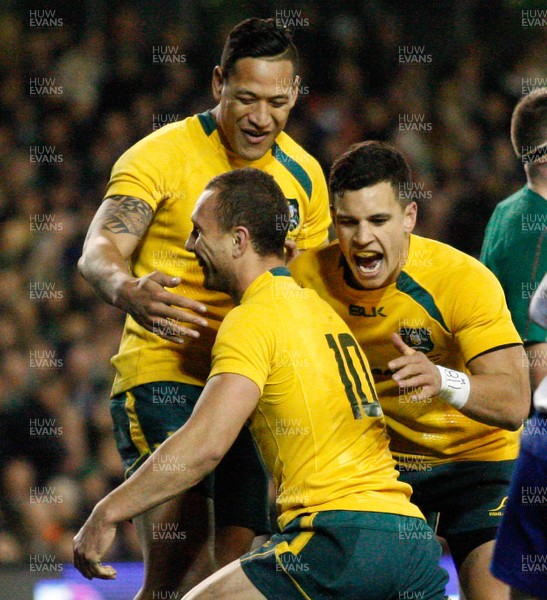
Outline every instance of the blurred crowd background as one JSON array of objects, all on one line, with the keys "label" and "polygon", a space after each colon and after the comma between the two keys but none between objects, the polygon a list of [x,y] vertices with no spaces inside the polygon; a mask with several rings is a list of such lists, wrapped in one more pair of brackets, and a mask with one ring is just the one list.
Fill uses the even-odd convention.
[{"label": "blurred crowd background", "polygon": [[[121,465],[113,443],[108,398],[113,374],[109,359],[117,350],[123,320],[121,312],[100,301],[77,273],[76,264],[88,226],[102,198],[113,162],[134,142],[164,124],[213,107],[209,76],[219,59],[226,34],[240,20],[250,16],[273,17],[292,27],[301,56],[301,96],[289,119],[288,132],[320,161],[327,174],[332,160],[352,143],[365,139],[389,140],[402,149],[412,163],[420,209],[418,233],[444,241],[476,256],[480,251],[485,225],[495,205],[525,183],[524,173],[509,144],[510,113],[520,96],[547,83],[547,28],[532,19],[543,3],[532,0],[372,0],[328,2],[186,0],[154,2],[18,2],[6,0],[0,10],[0,364],[0,564],[28,563],[30,554],[53,553],[60,562],[71,560],[71,539],[94,504],[122,479]],[[118,559],[140,559],[132,528],[126,525],[111,556]]]}]

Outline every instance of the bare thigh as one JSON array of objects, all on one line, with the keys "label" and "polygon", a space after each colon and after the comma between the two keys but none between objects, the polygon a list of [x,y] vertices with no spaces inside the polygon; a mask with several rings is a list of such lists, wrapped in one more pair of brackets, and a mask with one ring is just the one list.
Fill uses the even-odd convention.
[{"label": "bare thigh", "polygon": [[188,593],[183,600],[203,600],[207,599],[238,600],[267,600],[266,596],[260,593],[247,577],[241,567],[239,559],[231,563],[212,575]]},{"label": "bare thigh", "polygon": [[178,592],[186,592],[211,574],[214,570],[213,549],[212,501],[205,496],[194,491],[189,491],[135,518],[134,522],[143,553],[145,572],[144,584],[135,600],[152,600],[159,597],[157,593],[161,591]]}]

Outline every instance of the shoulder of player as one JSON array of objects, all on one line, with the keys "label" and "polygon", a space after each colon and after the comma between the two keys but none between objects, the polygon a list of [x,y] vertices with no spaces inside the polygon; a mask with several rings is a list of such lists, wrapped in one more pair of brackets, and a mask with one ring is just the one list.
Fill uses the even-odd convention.
[{"label": "shoulder of player", "polygon": [[[326,246],[313,248],[299,254],[299,256],[289,265],[289,269],[294,278],[298,281],[302,278],[306,279],[314,276],[318,276],[323,267],[337,266],[340,260],[341,253],[338,241],[336,240]],[[327,268],[327,273],[332,270]]]},{"label": "shoulder of player", "polygon": [[316,158],[314,157],[290,136],[285,132],[281,132],[276,139],[276,143],[279,149],[287,156],[297,163],[306,171],[313,175],[319,170],[322,175],[322,169]]},{"label": "shoulder of player", "polygon": [[119,159],[134,159],[146,155],[149,160],[155,155],[161,156],[163,162],[171,155],[173,150],[181,147],[184,143],[185,138],[190,139],[191,131],[191,126],[190,121],[195,117],[190,117],[183,120],[167,124],[143,137],[130,147]]},{"label": "shoulder of player", "polygon": [[491,218],[497,219],[497,221],[505,227],[507,219],[516,218],[520,220],[522,211],[526,209],[533,199],[533,195],[531,195],[528,187],[524,186],[510,196],[498,203],[493,210]]},{"label": "shoulder of player", "polygon": [[489,278],[494,277],[490,270],[474,257],[443,242],[418,236],[412,235],[412,245],[409,259],[403,270],[418,281],[425,280],[436,281],[442,287],[448,284],[455,285],[459,281],[477,277],[481,278],[485,277]]}]

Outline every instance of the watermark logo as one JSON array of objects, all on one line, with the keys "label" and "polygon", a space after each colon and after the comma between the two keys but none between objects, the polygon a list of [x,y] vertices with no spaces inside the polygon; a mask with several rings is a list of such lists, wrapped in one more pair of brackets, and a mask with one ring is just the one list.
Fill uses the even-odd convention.
[{"label": "watermark logo", "polygon": [[63,427],[56,425],[56,418],[36,418],[34,419],[30,419],[29,424],[30,429],[29,433],[30,437],[60,437],[63,433]]},{"label": "watermark logo", "polygon": [[521,486],[521,503],[524,505],[536,505],[547,506],[547,486]]},{"label": "watermark logo", "polygon": [[29,568],[30,572],[45,573],[60,573],[64,570],[63,564],[56,560],[56,555],[44,554],[31,554],[29,557]]},{"label": "watermark logo", "polygon": [[153,120],[152,129],[155,130],[160,128],[164,126],[181,120],[182,116],[176,112],[176,114],[172,113],[153,113]]},{"label": "watermark logo", "polygon": [[313,291],[307,288],[301,288],[290,278],[280,278],[280,281],[276,282],[274,289],[274,297],[278,299],[284,299],[288,300],[302,298],[306,298],[313,294]]},{"label": "watermark logo", "polygon": [[530,300],[539,286],[539,282],[531,282],[525,281],[527,282],[521,282],[521,298],[525,300]]},{"label": "watermark logo", "polygon": [[63,95],[63,86],[56,85],[56,77],[48,78],[43,78],[30,78],[29,88],[29,92],[30,96],[55,95]]},{"label": "watermark logo", "polygon": [[433,264],[433,260],[431,254],[427,250],[421,249],[413,249],[411,256],[405,251],[401,251],[399,255],[399,263],[401,267],[406,269],[413,268],[418,268],[431,267]]},{"label": "watermark logo", "polygon": [[167,325],[163,320],[161,320],[154,318],[152,321],[152,333],[162,338],[172,336],[177,337],[181,337],[177,327],[176,321],[169,318],[165,319],[167,321]]},{"label": "watermark logo", "polygon": [[406,591],[399,592],[398,596],[399,600],[419,600],[425,598],[426,591],[404,590]]},{"label": "watermark logo", "polygon": [[35,28],[58,28],[63,26],[63,19],[56,14],[56,10],[29,10],[29,26]]},{"label": "watermark logo", "polygon": [[[294,78],[276,78],[276,95],[285,95],[289,96],[291,92],[294,82]],[[301,79],[298,88],[298,94],[302,96],[309,95],[310,91],[309,86],[305,85]]]},{"label": "watermark logo", "polygon": [[276,9],[275,14],[275,21],[276,27],[281,27],[295,29],[308,27],[310,23],[309,18],[304,16],[302,10],[290,9]]},{"label": "watermark logo", "polygon": [[56,289],[56,282],[29,282],[29,296],[31,300],[59,300],[64,298],[64,291]]},{"label": "watermark logo", "polygon": [[47,213],[35,213],[29,215],[30,231],[62,231],[64,226],[62,222],[57,222],[55,214]]},{"label": "watermark logo", "polygon": [[542,145],[538,146],[525,145],[521,147],[521,160],[524,165],[528,163],[530,164],[538,162],[545,162],[547,159],[547,143]]},{"label": "watermark logo", "polygon": [[521,23],[523,27],[543,27],[547,26],[547,9],[539,10],[527,9],[523,9],[522,14]]},{"label": "watermark logo", "polygon": [[410,456],[402,456],[397,458],[397,464],[399,472],[428,472],[432,470],[432,465],[427,461],[425,457],[417,456],[412,457]]},{"label": "watermark logo", "polygon": [[63,155],[56,152],[56,146],[35,146],[33,145],[29,147],[29,159],[31,164],[54,164],[63,163]]},{"label": "watermark logo", "polygon": [[[524,427],[522,431],[522,436],[531,436],[536,435],[543,436],[547,435],[547,417],[533,416],[524,422]],[[542,358],[545,360],[545,357]]]},{"label": "watermark logo", "polygon": [[421,182],[417,182],[413,183],[407,183],[399,184],[398,196],[400,201],[405,202],[431,200],[432,198],[432,191],[425,188],[425,184]]},{"label": "watermark logo", "polygon": [[188,259],[182,256],[179,251],[171,250],[154,250],[152,253],[152,268],[161,270],[166,269],[174,269],[181,270],[188,263]]},{"label": "watermark logo", "polygon": [[399,389],[399,396],[398,400],[399,404],[432,404],[432,396],[423,397],[419,397],[423,394],[423,389],[420,385],[420,387],[409,386],[411,387],[401,386]]},{"label": "watermark logo", "polygon": [[162,454],[158,455],[154,454],[152,456],[153,467],[153,471],[160,472],[175,473],[186,472],[186,465],[179,461],[178,455],[166,454]]},{"label": "watermark logo", "polygon": [[152,48],[152,60],[153,64],[183,64],[187,62],[187,58],[186,55],[180,52],[180,47],[178,46],[164,45],[166,46],[158,45],[154,45]]},{"label": "watermark logo", "polygon": [[51,487],[45,486],[43,487],[30,487],[30,495],[29,499],[31,504],[59,504],[64,501],[63,496],[57,493],[55,486]]},{"label": "watermark logo", "polygon": [[63,359],[57,357],[57,350],[30,350],[29,363],[30,368],[62,368],[64,363]]},{"label": "watermark logo", "polygon": [[300,208],[296,198],[287,198],[288,213],[280,214],[275,214],[275,225],[276,231],[282,231],[286,234],[295,230],[298,226],[300,222]]},{"label": "watermark logo", "polygon": [[423,114],[403,113],[405,114],[399,114],[398,119],[399,117],[398,127],[399,131],[407,131],[432,132],[432,122],[425,122],[425,115]]},{"label": "watermark logo", "polygon": [[187,396],[181,393],[179,387],[173,385],[163,384],[161,385],[156,385],[152,387],[152,400],[153,404],[185,404],[187,400]]},{"label": "watermark logo", "polygon": [[522,556],[521,568],[523,573],[547,573],[547,555],[543,554],[526,554]]},{"label": "watermark logo", "polygon": [[521,216],[521,229],[523,232],[530,233],[541,232],[547,229],[547,213],[523,213]]},{"label": "watermark logo", "polygon": [[156,189],[151,193],[156,202],[160,202],[167,199],[172,200],[177,200],[184,201],[187,196],[185,191],[176,189],[175,190],[162,188],[163,189]]},{"label": "watermark logo", "polygon": [[404,540],[428,540],[433,539],[434,533],[424,520],[418,519],[410,519],[399,524],[399,539]]},{"label": "watermark logo", "polygon": [[530,77],[528,78],[522,78],[522,94],[526,95],[539,88],[547,87],[547,78]]},{"label": "watermark logo", "polygon": [[308,355],[302,351],[297,349],[283,349],[275,353],[272,367],[292,367],[298,369],[302,369],[309,368],[311,365]]},{"label": "watermark logo", "polygon": [[426,46],[399,46],[399,63],[418,63],[427,64],[432,63],[432,55],[426,53]]},{"label": "watermark logo", "polygon": [[278,492],[277,502],[281,505],[296,506],[305,506],[309,504],[309,494],[304,486],[290,486],[286,488],[281,488]]},{"label": "watermark logo", "polygon": [[276,563],[276,572],[285,572],[291,574],[308,572],[310,568],[309,564],[304,561],[302,556],[293,554],[290,552],[285,552],[278,557],[279,562]]},{"label": "watermark logo", "polygon": [[309,428],[303,426],[302,419],[294,418],[283,418],[275,420],[275,436],[300,436],[309,434]]},{"label": "watermark logo", "polygon": [[162,591],[153,591],[152,596],[152,600],[178,600],[182,598],[182,592],[176,591],[160,590]]},{"label": "watermark logo", "polygon": [[169,522],[167,523],[154,523],[152,528],[153,540],[170,541],[185,541],[187,537],[186,531],[180,531],[180,523],[175,523]]}]

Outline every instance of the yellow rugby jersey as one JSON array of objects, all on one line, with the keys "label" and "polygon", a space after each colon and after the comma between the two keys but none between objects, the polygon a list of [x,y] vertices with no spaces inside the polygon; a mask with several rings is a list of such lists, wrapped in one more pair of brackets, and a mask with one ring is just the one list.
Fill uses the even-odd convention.
[{"label": "yellow rugby jersey", "polygon": [[366,359],[346,325],[314,291],[301,289],[289,275],[288,270],[282,267],[267,272],[258,277],[244,293],[241,304],[229,313],[221,325],[213,350],[213,363],[210,377],[222,373],[236,373],[251,379],[263,393],[251,418],[251,430],[266,465],[275,480],[281,529],[299,514],[329,510],[345,510],[383,512],[422,517],[419,509],[408,501],[412,488],[399,480],[387,442],[388,438]]},{"label": "yellow rugby jersey", "polygon": [[207,319],[210,326],[200,330],[200,339],[188,338],[183,346],[168,342],[142,328],[128,314],[119,351],[112,361],[117,371],[113,388],[114,395],[140,384],[164,380],[203,385],[209,372],[211,348],[221,320],[233,304],[226,294],[204,290],[202,271],[193,254],[185,251],[184,246],[192,228],[190,217],[197,199],[212,178],[227,171],[247,166],[258,168],[274,176],[290,205],[290,221],[278,225],[288,230],[288,237],[295,240],[301,250],[326,243],[330,221],[328,195],[324,176],[318,162],[286,134],[281,132],[270,152],[257,161],[246,161],[225,148],[221,142],[213,116],[206,112],[163,127],[139,141],[121,156],[114,166],[105,197],[116,195],[132,196],[146,201],[154,211],[154,217],[148,230],[131,258],[130,268],[137,278],[157,270],[182,279],[181,285],[168,290],[206,304],[208,308]]},{"label": "yellow rugby jersey", "polygon": [[466,363],[479,355],[502,346],[522,343],[507,308],[502,288],[492,273],[475,259],[445,244],[411,234],[408,259],[396,282],[381,289],[364,291],[351,288],[344,278],[345,263],[337,241],[326,247],[303,254],[290,265],[293,276],[301,285],[312,288],[335,309],[348,325],[367,354],[391,439],[390,447],[397,461],[411,464],[425,460],[431,465],[461,460],[505,460],[517,457],[519,434],[483,424],[468,418],[441,398],[435,397],[426,402],[411,402],[411,390],[399,389],[386,364],[399,355],[389,339],[393,332],[398,332],[407,345],[425,353],[432,362],[467,373]]}]

